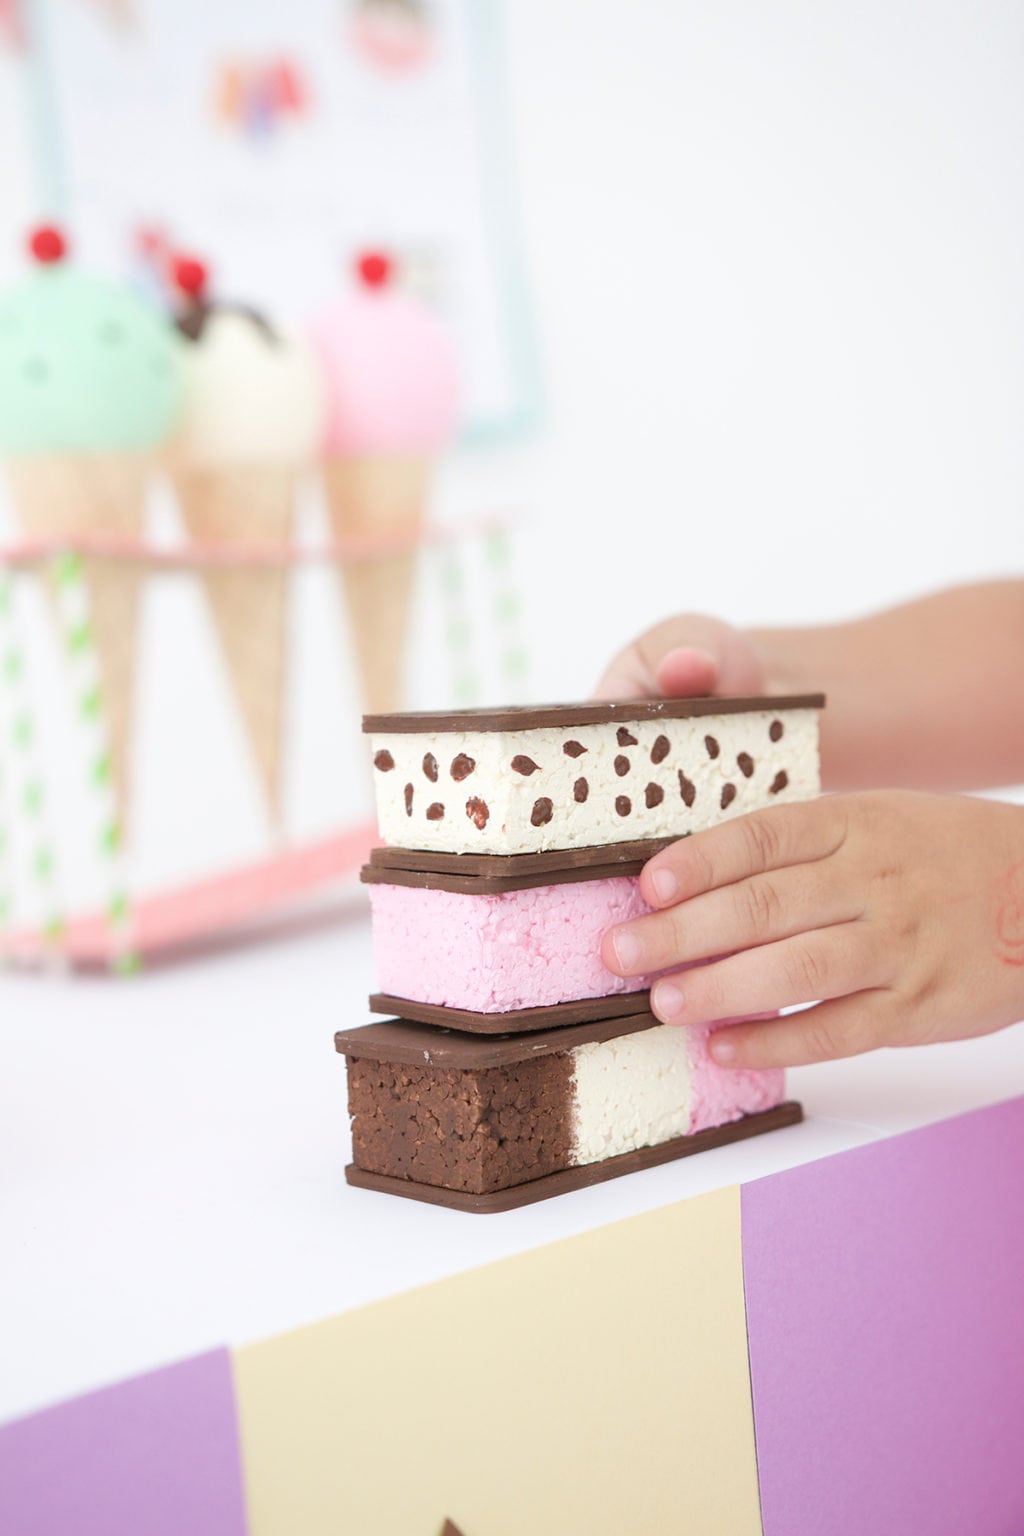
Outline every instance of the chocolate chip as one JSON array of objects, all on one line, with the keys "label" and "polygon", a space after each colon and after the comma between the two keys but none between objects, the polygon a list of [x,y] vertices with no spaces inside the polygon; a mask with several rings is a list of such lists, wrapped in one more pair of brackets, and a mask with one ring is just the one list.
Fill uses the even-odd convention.
[{"label": "chocolate chip", "polygon": [[535,828],[548,824],[552,819],[553,807],[551,799],[546,797],[540,797],[534,804],[531,814],[531,823]]},{"label": "chocolate chip", "polygon": [[579,757],[589,750],[575,739],[567,741],[563,745],[563,750],[564,754],[574,759]]},{"label": "chocolate chip", "polygon": [[462,782],[474,771],[476,764],[473,758],[464,753],[460,753],[452,760],[450,771],[452,779],[456,782]]},{"label": "chocolate chip", "polygon": [[681,796],[685,804],[688,808],[693,806],[696,796],[696,787],[693,782],[689,780],[683,772],[679,769],[678,777]]},{"label": "chocolate chip", "polygon": [[621,754],[616,756],[614,763],[614,769],[617,776],[622,777],[626,775],[630,770],[630,762],[628,758]]},{"label": "chocolate chip", "polygon": [[782,738],[784,731],[784,726],[782,720],[776,719],[771,722],[769,730],[770,739],[774,742],[778,741]]},{"label": "chocolate chip", "polygon": [[386,750],[379,750],[374,757],[374,765],[376,769],[382,772],[386,772],[392,770],[395,766],[392,754]]},{"label": "chocolate chip", "polygon": [[785,770],[780,770],[775,776],[770,787],[770,793],[777,794],[788,786],[788,776]]},{"label": "chocolate chip", "polygon": [[750,755],[745,752],[741,752],[737,758],[737,764],[745,778],[750,778],[754,771],[754,761]]},{"label": "chocolate chip", "polygon": [[615,801],[615,808],[618,815],[622,817],[628,816],[631,813],[632,807],[629,797],[623,795],[617,797]]},{"label": "chocolate chip", "polygon": [[474,796],[466,802],[466,812],[467,816],[479,830],[483,831],[489,818],[489,807],[485,801]]},{"label": "chocolate chip", "polygon": [[589,793],[589,787],[587,779],[584,776],[576,780],[573,787],[573,795],[576,803],[583,803],[587,800]]},{"label": "chocolate chip", "polygon": [[422,764],[423,771],[428,780],[433,783],[438,782],[438,767],[436,758],[432,753],[428,752],[424,756]]},{"label": "chocolate chip", "polygon": [[433,802],[428,807],[426,813],[426,819],[429,821],[441,821],[444,817],[444,804],[437,802]]},{"label": "chocolate chip", "polygon": [[736,787],[731,783],[726,783],[723,787],[721,794],[720,803],[721,809],[724,810],[729,806],[736,797],[737,793]]},{"label": "chocolate chip", "polygon": [[648,810],[657,806],[664,800],[664,791],[661,786],[650,781],[645,788],[645,803]]},{"label": "chocolate chip", "polygon": [[539,770],[539,765],[528,756],[522,754],[518,754],[511,759],[511,766],[513,770],[525,776],[529,776]]},{"label": "chocolate chip", "polygon": [[412,783],[406,783],[404,790],[404,798],[406,814],[411,817],[413,808],[413,803],[414,789]]},{"label": "chocolate chip", "polygon": [[718,741],[712,735],[706,735],[704,739],[706,749],[710,758],[715,760],[719,755],[720,749]]},{"label": "chocolate chip", "polygon": [[652,747],[650,754],[650,759],[653,765],[658,765],[668,756],[670,749],[670,742],[668,737],[662,734],[657,737]]},{"label": "chocolate chip", "polygon": [[625,727],[620,727],[617,731],[616,736],[617,744],[621,747],[639,744],[637,738],[630,733]]}]

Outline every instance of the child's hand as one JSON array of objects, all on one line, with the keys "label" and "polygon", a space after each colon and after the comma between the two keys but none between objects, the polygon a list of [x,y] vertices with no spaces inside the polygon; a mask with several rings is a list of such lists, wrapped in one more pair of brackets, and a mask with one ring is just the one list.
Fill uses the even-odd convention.
[{"label": "child's hand", "polygon": [[630,977],[724,954],[727,958],[657,981],[652,991],[652,1011],[667,1024],[754,1014],[816,1001],[816,1006],[795,1015],[721,1029],[712,1038],[711,1052],[722,1065],[758,1068],[802,1064],[851,1055],[884,1045],[906,1045],[985,1034],[1024,1017],[1024,809],[1015,805],[893,791],[839,796],[759,811],[681,840],[651,859],[640,876],[642,894],[655,913],[609,930],[602,943],[603,960],[614,973]]},{"label": "child's hand", "polygon": [[596,690],[595,697],[611,700],[642,697],[682,698],[701,695],[734,696],[757,695],[766,691],[765,667],[749,635],[721,621],[702,615],[680,615],[654,626],[617,655],[606,670]]}]

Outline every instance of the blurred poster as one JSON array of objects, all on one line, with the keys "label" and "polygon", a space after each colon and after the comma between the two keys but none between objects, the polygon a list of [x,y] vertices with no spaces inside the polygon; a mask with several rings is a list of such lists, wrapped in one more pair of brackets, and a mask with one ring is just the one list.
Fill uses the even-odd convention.
[{"label": "blurred poster", "polygon": [[20,0],[28,18],[30,88],[24,92],[27,154],[40,184],[35,211],[65,218],[84,260],[159,290],[165,252],[185,249],[209,263],[218,295],[263,308],[286,324],[299,324],[341,285],[359,251],[384,249],[396,258],[405,281],[442,308],[457,335],[464,362],[466,437],[502,434],[523,426],[533,413],[532,367],[506,161],[496,0],[268,0]]}]

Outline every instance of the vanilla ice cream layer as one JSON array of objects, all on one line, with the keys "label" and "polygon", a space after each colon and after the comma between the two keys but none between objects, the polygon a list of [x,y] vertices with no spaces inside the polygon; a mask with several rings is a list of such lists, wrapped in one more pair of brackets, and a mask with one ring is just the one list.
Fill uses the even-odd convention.
[{"label": "vanilla ice cream layer", "polygon": [[691,1029],[659,1024],[651,1029],[577,1047],[572,1051],[573,1139],[570,1166],[588,1164],[736,1120],[744,1115],[771,1108],[784,1100],[784,1074],[780,1071],[751,1072],[716,1066],[706,1049],[710,1025]]},{"label": "vanilla ice cream layer", "polygon": [[684,717],[626,718],[620,711],[614,719],[576,726],[556,724],[525,730],[390,731],[371,734],[378,819],[382,838],[388,845],[426,850],[510,854],[682,836],[761,807],[816,796],[820,787],[817,708],[762,708]]}]

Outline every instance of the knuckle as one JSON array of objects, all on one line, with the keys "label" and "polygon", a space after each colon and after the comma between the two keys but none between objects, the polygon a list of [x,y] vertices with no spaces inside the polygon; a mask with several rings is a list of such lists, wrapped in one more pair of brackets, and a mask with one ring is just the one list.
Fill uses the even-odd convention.
[{"label": "knuckle", "polygon": [[777,934],[781,926],[782,912],[782,902],[776,884],[768,878],[749,882],[745,890],[743,915],[746,929],[755,940],[765,940]]},{"label": "knuckle", "polygon": [[780,852],[780,838],[775,822],[770,816],[756,813],[747,817],[744,823],[747,855],[754,868],[761,871],[774,867],[778,860]]},{"label": "knuckle", "polygon": [[698,836],[687,840],[682,850],[690,867],[691,878],[687,883],[696,894],[712,890],[715,884],[715,866],[702,841]]},{"label": "knuckle", "polygon": [[786,955],[785,974],[787,988],[793,995],[793,1002],[809,1002],[827,996],[830,967],[823,951],[811,944],[804,942],[791,945]]},{"label": "knuckle", "polygon": [[805,1053],[809,1059],[817,1061],[831,1060],[845,1054],[843,1044],[834,1026],[826,1020],[814,1017],[815,1010],[811,1010],[806,1019],[803,1035],[803,1042]]}]

